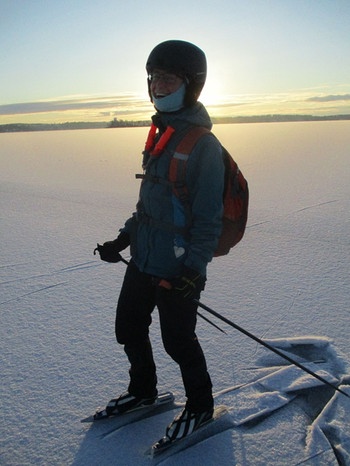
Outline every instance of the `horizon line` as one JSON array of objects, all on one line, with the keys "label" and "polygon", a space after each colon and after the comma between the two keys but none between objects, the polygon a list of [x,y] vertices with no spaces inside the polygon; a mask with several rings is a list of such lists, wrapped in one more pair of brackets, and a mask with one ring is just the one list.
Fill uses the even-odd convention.
[{"label": "horizon line", "polygon": [[[151,120],[141,120],[137,121],[129,120],[118,120],[115,118],[111,121],[69,121],[57,123],[58,122],[36,123],[20,123],[22,122],[0,124],[0,133],[13,132],[49,130],[80,129],[104,129],[139,127],[149,126]],[[267,114],[263,115],[231,116],[211,117],[212,124],[229,124],[252,123],[296,122],[317,121],[345,121],[350,120],[350,114],[319,115],[303,114],[305,115],[293,114]]]}]

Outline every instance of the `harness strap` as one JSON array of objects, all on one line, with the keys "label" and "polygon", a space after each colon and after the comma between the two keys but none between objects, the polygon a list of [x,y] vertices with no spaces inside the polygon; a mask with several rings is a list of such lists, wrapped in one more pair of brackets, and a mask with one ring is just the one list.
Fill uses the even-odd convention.
[{"label": "harness strap", "polygon": [[138,212],[137,215],[137,220],[142,223],[152,226],[154,226],[162,230],[167,232],[179,234],[184,236],[188,233],[188,229],[184,227],[179,227],[169,222],[165,222],[160,220],[155,220],[155,219],[148,216],[144,213],[142,212]]},{"label": "harness strap", "polygon": [[172,184],[170,181],[163,178],[145,173],[141,174],[135,174],[135,178],[138,179],[150,181],[156,184],[161,184],[167,186],[172,186]]},{"label": "harness strap", "polygon": [[156,134],[157,130],[157,126],[152,123],[149,131],[147,139],[145,144],[145,148],[144,150],[148,152],[153,148]]},{"label": "harness strap", "polygon": [[173,186],[174,193],[184,204],[188,198],[188,190],[186,184],[186,167],[189,156],[199,139],[205,134],[209,134],[210,130],[204,127],[193,127],[185,135],[178,145],[170,163],[169,174],[169,180]]},{"label": "harness strap", "polygon": [[165,131],[161,136],[159,140],[155,145],[153,149],[150,151],[150,155],[156,157],[158,157],[163,151],[170,139],[175,130],[172,126],[168,126]]}]

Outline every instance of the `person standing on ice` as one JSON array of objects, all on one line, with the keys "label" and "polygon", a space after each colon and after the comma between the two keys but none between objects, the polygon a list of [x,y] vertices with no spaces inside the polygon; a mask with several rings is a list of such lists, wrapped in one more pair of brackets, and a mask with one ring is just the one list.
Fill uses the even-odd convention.
[{"label": "person standing on ice", "polygon": [[[130,364],[130,381],[127,391],[114,401],[113,410],[122,413],[139,406],[153,404],[157,398],[157,377],[149,335],[152,312],[156,306],[159,312],[161,332],[165,350],[180,367],[187,400],[184,410],[179,414],[167,428],[166,435],[172,440],[188,435],[213,416],[212,384],[207,368],[205,357],[195,332],[197,305],[192,299],[198,299],[205,285],[207,264],[211,261],[222,229],[224,170],[221,144],[210,134],[204,135],[195,146],[188,159],[186,175],[186,186],[188,193],[188,203],[187,207],[176,197],[169,183],[169,164],[176,148],[187,131],[195,125],[211,129],[212,124],[206,109],[198,100],[206,79],[207,67],[205,54],[200,48],[188,42],[177,40],[169,40],[159,44],[150,53],[146,66],[150,99],[156,110],[144,153],[143,164],[144,171],[136,211],[126,222],[117,239],[97,246],[101,259],[108,262],[118,262],[121,258],[119,252],[130,246],[131,259],[126,271],[117,306],[115,331],[118,343],[123,345]],[[164,279],[172,285],[170,290],[163,287]]]}]

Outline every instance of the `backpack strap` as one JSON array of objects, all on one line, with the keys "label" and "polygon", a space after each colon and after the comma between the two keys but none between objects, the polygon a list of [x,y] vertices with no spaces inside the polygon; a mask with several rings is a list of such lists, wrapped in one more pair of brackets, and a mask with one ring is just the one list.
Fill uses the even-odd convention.
[{"label": "backpack strap", "polygon": [[137,217],[138,221],[148,224],[167,231],[172,232],[186,236],[188,233],[188,229],[191,223],[191,215],[190,206],[188,202],[188,190],[186,184],[186,168],[188,159],[193,149],[200,138],[206,134],[211,134],[210,130],[204,127],[192,127],[179,142],[171,159],[169,169],[168,180],[152,175],[146,173],[135,175],[137,179],[148,180],[154,183],[158,183],[170,186],[176,196],[184,205],[186,221],[186,226],[180,227],[161,221],[155,220],[149,217],[144,213],[142,208],[138,210]]},{"label": "backpack strap", "polygon": [[211,134],[210,130],[204,127],[192,127],[181,140],[177,146],[170,163],[169,172],[169,180],[172,184],[175,195],[183,202],[187,201],[188,197],[188,192],[186,184],[186,168],[188,159],[195,145],[202,136],[206,134]]}]

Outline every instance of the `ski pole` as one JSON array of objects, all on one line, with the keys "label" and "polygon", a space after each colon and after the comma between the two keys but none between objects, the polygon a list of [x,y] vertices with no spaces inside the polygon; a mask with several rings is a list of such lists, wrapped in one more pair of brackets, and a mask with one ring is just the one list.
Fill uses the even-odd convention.
[{"label": "ski pole", "polygon": [[[265,342],[261,339],[256,336],[220,314],[198,300],[194,299],[193,301],[200,307],[242,333],[281,357],[302,370],[320,381],[326,385],[337,391],[350,398],[348,394],[336,386],[298,362],[286,355],[282,352]],[[218,329],[222,332],[226,334],[226,332],[214,323],[204,316],[197,311],[197,314],[202,318]],[[165,280],[161,280],[159,285],[167,289],[171,289],[171,284]],[[120,259],[124,264],[128,265],[129,261],[125,260],[119,253]],[[94,251],[95,255],[98,247]]]},{"label": "ski pole", "polygon": [[[116,256],[119,259],[114,262],[116,262],[120,261],[127,265],[130,263],[122,257],[121,254],[117,253]],[[96,255],[96,251],[100,251],[101,245],[97,244],[97,247],[94,249],[93,254]]]},{"label": "ski pole", "polygon": [[119,254],[120,258],[120,261],[127,265],[130,263],[126,260]]},{"label": "ski pole", "polygon": [[322,382],[330,387],[335,390],[350,398],[350,395],[345,392],[325,379],[298,362],[286,355],[282,352],[270,345],[238,325],[228,319],[215,311],[198,300],[194,300],[197,304],[197,305],[208,312],[247,336],[268,349],[272,351],[278,355]]},{"label": "ski pole", "polygon": [[202,314],[197,310],[197,312],[198,316],[199,316],[204,320],[206,321],[214,327],[218,329],[221,332],[225,334],[227,334],[224,330],[217,325]]},{"label": "ski pole", "polygon": [[[213,322],[209,319],[197,311],[197,314],[204,320],[223,333],[226,334],[226,332]],[[164,280],[161,280],[159,284],[159,285],[164,287],[165,288],[170,289],[171,287],[170,283]],[[128,261],[121,256],[122,255],[118,253],[118,259],[122,262],[127,265],[129,265],[129,261]],[[96,255],[96,251],[98,251],[100,246],[98,243],[97,246],[94,250],[92,254]]]},{"label": "ski pole", "polygon": [[[197,310],[197,314],[204,320],[206,321],[214,327],[216,328],[223,333],[225,334],[227,333],[213,322],[206,317],[204,316]],[[166,280],[163,279],[159,281],[159,286],[164,288],[168,290],[171,290],[172,286],[170,282]]]}]

